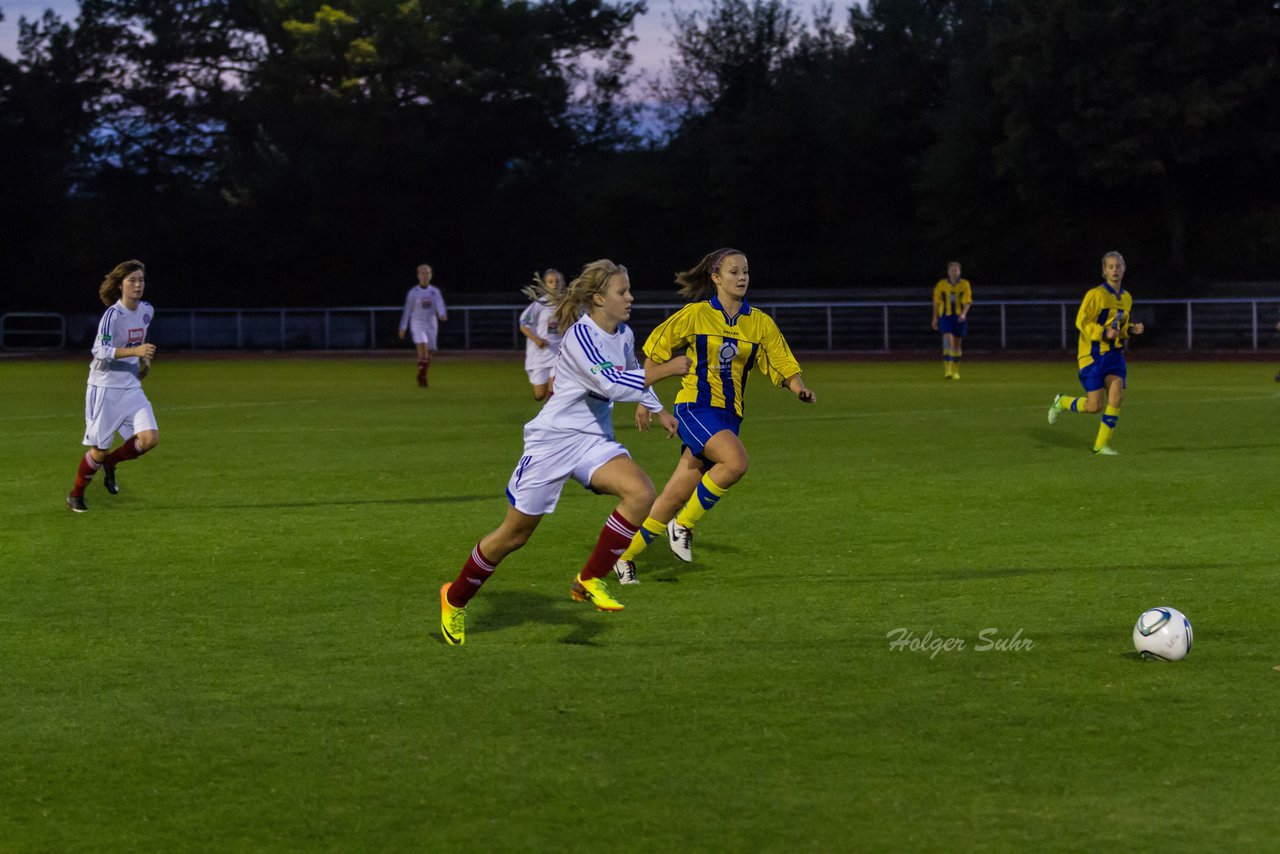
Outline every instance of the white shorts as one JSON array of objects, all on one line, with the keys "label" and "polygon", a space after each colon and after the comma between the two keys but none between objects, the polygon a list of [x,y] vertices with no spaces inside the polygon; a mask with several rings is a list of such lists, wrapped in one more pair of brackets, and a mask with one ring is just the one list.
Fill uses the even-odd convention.
[{"label": "white shorts", "polygon": [[437,350],[438,327],[434,325],[427,325],[411,324],[410,330],[412,341],[416,344],[425,344],[429,350]]},{"label": "white shorts", "polygon": [[546,366],[534,368],[526,368],[526,372],[532,385],[544,385],[549,383],[555,376],[555,366],[552,364]]},{"label": "white shorts", "polygon": [[589,489],[592,475],[604,464],[619,456],[629,456],[627,449],[616,441],[597,436],[574,434],[567,439],[557,442],[525,442],[524,452],[508,483],[507,496],[513,508],[526,515],[539,516],[554,511],[564,485],[570,477]]},{"label": "white shorts", "polygon": [[117,389],[88,385],[86,392],[85,417],[86,427],[82,444],[109,451],[117,431],[125,441],[140,432],[158,429],[152,407],[141,387]]}]

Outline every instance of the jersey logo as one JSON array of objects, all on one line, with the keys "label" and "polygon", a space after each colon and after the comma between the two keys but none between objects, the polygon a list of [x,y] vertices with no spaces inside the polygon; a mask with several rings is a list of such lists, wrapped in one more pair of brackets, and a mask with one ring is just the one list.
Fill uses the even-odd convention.
[{"label": "jersey logo", "polygon": [[433,306],[433,302],[430,298],[426,298],[421,300],[421,307],[425,309],[429,309]]},{"label": "jersey logo", "polygon": [[616,366],[611,362],[606,361],[591,367],[590,372],[594,375],[614,368]]},{"label": "jersey logo", "polygon": [[132,328],[128,330],[128,346],[136,346],[143,343],[145,336],[145,328]]},{"label": "jersey logo", "polygon": [[150,314],[144,314],[143,319],[145,324],[149,324],[151,320],[152,319]]},{"label": "jersey logo", "polygon": [[738,341],[735,339],[725,339],[719,349],[719,357],[722,370],[727,370],[738,354]]},{"label": "jersey logo", "polygon": [[110,344],[112,341],[112,337],[110,333],[107,333],[102,336],[101,341],[104,344]]}]

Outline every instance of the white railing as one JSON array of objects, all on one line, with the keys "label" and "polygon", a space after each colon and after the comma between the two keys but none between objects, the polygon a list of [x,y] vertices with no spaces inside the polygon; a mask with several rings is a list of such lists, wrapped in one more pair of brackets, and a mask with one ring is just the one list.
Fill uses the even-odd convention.
[{"label": "white railing", "polygon": [[[349,307],[189,309],[160,308],[149,337],[162,348],[185,350],[356,350],[406,346],[398,339],[399,307],[361,306]],[[757,304],[775,318],[794,349],[877,352],[928,350],[939,346],[939,335],[930,328],[930,301],[865,301],[811,302],[769,300]],[[1165,350],[1280,350],[1276,321],[1280,319],[1280,297],[1139,301],[1134,308],[1134,318],[1147,324],[1142,346]],[[1079,302],[1058,300],[1005,300],[976,303],[970,311],[966,346],[979,350],[1068,350],[1076,345],[1074,322]],[[442,349],[520,350],[524,345],[517,319],[526,304],[450,306],[449,321],[440,325]],[[681,307],[678,303],[633,305],[631,324],[640,340],[660,321]],[[99,318],[77,314],[65,323],[68,347],[86,345]]]}]

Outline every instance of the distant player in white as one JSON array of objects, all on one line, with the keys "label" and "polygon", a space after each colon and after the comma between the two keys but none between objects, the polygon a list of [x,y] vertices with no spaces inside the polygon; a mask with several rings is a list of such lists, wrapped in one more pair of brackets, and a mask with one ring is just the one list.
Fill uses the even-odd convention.
[{"label": "distant player in white", "polygon": [[523,291],[532,301],[521,315],[519,321],[520,332],[527,338],[525,368],[533,388],[533,396],[536,401],[543,401],[551,394],[555,365],[560,348],[561,335],[552,300],[565,288],[565,281],[562,273],[555,269],[547,269],[543,275],[534,274],[534,284]]},{"label": "distant player in white", "polygon": [[665,411],[649,386],[663,378],[687,373],[691,362],[684,355],[650,369],[641,368],[635,354],[634,333],[625,325],[633,299],[626,269],[606,259],[590,263],[554,302],[559,323],[566,329],[557,366],[555,393],[535,418],[524,426],[524,451],[506,487],[510,506],[501,525],[478,542],[455,580],[441,587],[441,630],[446,643],[464,643],[465,606],[506,556],[524,546],[544,515],[555,510],[562,489],[570,477],[594,492],[616,496],[621,500],[607,520],[588,559],[571,584],[571,597],[605,611],[620,611],[624,607],[610,596],[604,578],[647,514],[655,495],[653,483],[614,438],[611,407],[615,401],[643,402],[643,416],[637,414],[637,426],[646,429],[654,412],[670,438],[677,429],[675,418]]},{"label": "distant player in white", "polygon": [[[145,288],[144,266],[140,261],[130,260],[117,265],[105,278],[99,289],[99,297],[108,308],[100,320],[92,348],[93,355],[86,392],[84,444],[90,447],[80,462],[75,482],[66,503],[75,513],[88,511],[83,495],[88,483],[100,468],[104,470],[104,484],[109,494],[119,493],[114,468],[120,463],[140,456],[158,445],[158,428],[151,405],[142,389],[140,380],[147,375],[157,347],[146,341],[147,332],[154,315],[153,307],[142,299]],[[124,441],[114,452],[109,452],[117,432]]]},{"label": "distant player in white", "polygon": [[399,337],[403,341],[407,329],[411,331],[412,339],[416,346],[418,359],[418,369],[417,380],[420,387],[428,387],[428,370],[432,352],[437,350],[438,321],[447,321],[447,307],[440,289],[431,283],[433,271],[429,264],[420,264],[417,269],[418,284],[408,291],[399,327]]}]

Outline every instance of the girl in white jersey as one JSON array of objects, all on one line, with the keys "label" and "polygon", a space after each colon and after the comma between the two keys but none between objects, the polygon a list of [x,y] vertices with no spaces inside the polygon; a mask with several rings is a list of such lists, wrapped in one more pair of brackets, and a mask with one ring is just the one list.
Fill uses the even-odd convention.
[{"label": "girl in white jersey", "polygon": [[[67,505],[73,512],[87,512],[84,490],[96,472],[103,468],[105,488],[112,495],[120,491],[115,476],[116,465],[144,454],[158,444],[158,428],[151,405],[139,383],[147,374],[157,348],[144,340],[155,311],[151,304],[142,300],[145,287],[144,266],[139,260],[121,262],[107,275],[99,289],[100,298],[108,308],[100,321],[94,341],[86,395],[84,444],[90,447],[80,462],[73,488],[67,498]],[[124,441],[114,452],[109,452],[117,432]]]},{"label": "girl in white jersey", "polygon": [[566,287],[562,272],[552,268],[547,270],[543,275],[534,274],[534,284],[523,291],[532,302],[519,317],[520,332],[527,338],[525,368],[533,388],[534,401],[543,401],[550,395],[554,374],[555,363],[559,353],[561,340],[560,328],[552,301]]},{"label": "girl in white jersey", "polygon": [[447,320],[447,307],[440,289],[431,283],[433,271],[430,265],[424,263],[417,267],[418,284],[408,291],[399,327],[399,338],[403,340],[408,329],[416,346],[418,361],[417,383],[421,387],[428,387],[428,371],[432,352],[437,351],[438,322]]},{"label": "girl in white jersey", "polygon": [[606,259],[588,264],[564,292],[553,298],[557,316],[564,333],[556,374],[556,391],[538,415],[524,426],[524,451],[509,481],[506,491],[510,506],[501,525],[479,541],[453,583],[445,583],[440,590],[442,635],[448,644],[464,643],[465,607],[503,559],[526,543],[544,514],[552,512],[569,477],[593,491],[618,497],[621,501],[605,523],[593,551],[571,585],[572,599],[588,602],[603,611],[620,611],[624,607],[609,595],[604,577],[647,515],[655,494],[652,482],[614,438],[611,416],[614,401],[640,402],[657,416],[670,437],[678,426],[648,387],[662,378],[687,373],[691,362],[683,355],[651,368],[641,368],[636,357],[633,332],[625,325],[633,299],[626,269]]}]

